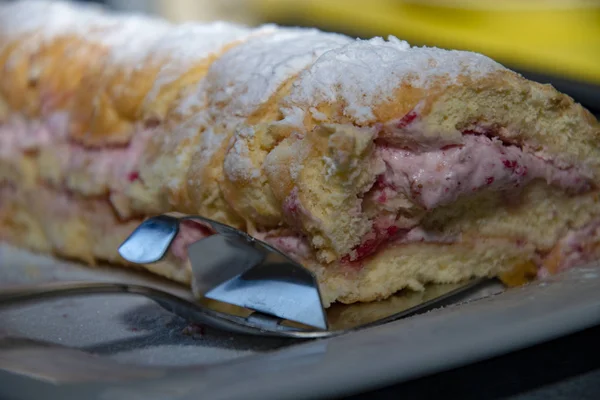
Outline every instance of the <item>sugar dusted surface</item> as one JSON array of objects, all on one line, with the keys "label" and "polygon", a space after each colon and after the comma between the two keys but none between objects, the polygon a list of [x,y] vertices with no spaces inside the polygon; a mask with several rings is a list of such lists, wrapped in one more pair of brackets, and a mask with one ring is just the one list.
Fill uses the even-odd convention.
[{"label": "sugar dusted surface", "polygon": [[[186,123],[189,134],[198,134],[195,132],[202,131],[201,136],[200,147],[196,150],[199,154],[199,157],[195,158],[195,162],[190,167],[190,171],[195,178],[193,179],[201,179],[201,176],[205,173],[207,166],[211,161],[214,154],[221,146],[226,138],[221,132],[217,132],[211,119],[209,114],[205,111],[201,111],[191,120]],[[193,182],[188,182],[189,185],[205,185],[205,182],[199,181]]]},{"label": "sugar dusted surface", "polygon": [[33,48],[46,40],[63,35],[72,35],[107,46],[111,51],[110,55],[111,61],[117,63],[139,61],[140,57],[145,56],[147,50],[154,40],[167,32],[172,25],[164,21],[146,16],[130,14],[126,15],[108,13],[103,7],[92,5],[83,5],[60,1],[53,2],[45,1],[20,1],[12,4],[0,6],[0,34],[7,37],[18,38],[27,33],[35,33],[34,38],[26,43]]},{"label": "sugar dusted surface", "polygon": [[100,41],[110,49],[110,61],[117,64],[142,62],[145,57],[147,57],[155,42],[165,35],[170,31],[171,25],[162,21],[147,17],[146,16],[122,16],[114,17],[114,26],[104,32],[98,34]]},{"label": "sugar dusted surface", "polygon": [[416,87],[428,88],[435,80],[446,78],[449,83],[455,82],[460,75],[482,76],[504,68],[494,61],[480,54],[461,51],[451,51],[434,48],[425,48],[411,47],[405,42],[390,36],[388,41],[378,38],[367,40],[358,40],[348,45],[324,54],[294,82],[294,89],[288,100],[288,114],[296,119],[298,110],[306,110],[323,103],[330,103],[342,101],[346,103],[345,113],[361,123],[371,122],[374,118],[372,107],[382,102],[393,98],[394,90],[404,82]]},{"label": "sugar dusted surface", "polygon": [[63,33],[76,32],[82,28],[89,27],[89,23],[108,22],[106,15],[101,7],[56,1],[30,1],[26,0],[4,4],[0,4],[0,34],[16,37],[39,30],[42,35],[48,35],[52,36]]},{"label": "sugar dusted surface", "polygon": [[250,34],[251,30],[243,26],[224,22],[215,22],[210,24],[188,23],[176,26],[171,29],[157,42],[152,47],[153,52],[158,58],[162,55],[168,55],[173,62],[182,62],[193,61],[204,58],[209,54],[220,49],[225,45],[232,41],[236,40]]},{"label": "sugar dusted surface", "polygon": [[206,81],[210,82],[208,89],[210,96],[216,104],[222,106],[221,114],[239,117],[247,117],[269,98],[286,80],[294,76],[313,63],[315,59],[325,52],[348,43],[350,39],[342,35],[322,33],[316,30],[302,29],[291,29],[281,28],[272,34],[253,38],[245,43],[230,50],[216,61],[212,66]]},{"label": "sugar dusted surface", "polygon": [[253,34],[252,30],[244,26],[222,22],[209,23],[211,24],[188,23],[172,28],[149,48],[149,55],[158,62],[162,63],[160,71],[152,90],[148,95],[147,101],[152,101],[162,86],[174,81],[194,66],[194,63],[202,61],[219,52],[226,46],[237,41],[241,41]]},{"label": "sugar dusted surface", "polygon": [[250,153],[246,139],[254,137],[254,130],[250,127],[244,127],[237,132],[230,147],[228,154],[224,162],[224,171],[228,178],[235,181],[240,180],[248,180],[259,177],[259,173],[254,166],[250,157]]},{"label": "sugar dusted surface", "polygon": [[[208,86],[206,77],[205,78],[189,89],[184,97],[176,108],[175,113],[184,116],[188,116],[207,106],[206,95],[206,91]],[[267,24],[254,29],[249,29],[245,34],[241,33],[231,40],[241,44],[252,38],[270,35],[275,33],[278,29],[275,25]],[[243,30],[247,28],[232,24],[218,23],[214,24],[223,24],[223,26],[227,26],[238,27]],[[192,57],[196,57],[196,61],[199,58],[195,51],[193,52],[189,52]],[[186,63],[182,56],[182,65],[188,67],[190,66]],[[152,92],[147,99],[151,99]],[[157,83],[152,91],[156,90]],[[221,38],[219,39],[212,39],[215,40],[224,40]]]},{"label": "sugar dusted surface", "polygon": [[205,130],[202,135],[202,145],[200,149],[201,160],[206,161],[210,160],[212,155],[222,144],[225,136],[217,132],[209,126]]},{"label": "sugar dusted surface", "polygon": [[[282,28],[273,34],[254,38],[228,52],[212,65],[207,81],[209,86],[207,90],[209,101],[212,101],[214,114],[228,116],[224,120],[226,131],[250,115],[269,99],[287,80],[295,76],[310,65],[321,55],[327,51],[352,42],[347,36],[323,33],[316,30]],[[232,179],[248,180],[259,176],[259,172],[254,166],[250,158],[247,141],[252,137],[247,130],[240,128],[237,132],[224,164],[224,171]]]},{"label": "sugar dusted surface", "polygon": [[[207,115],[205,111],[201,111],[192,118],[178,125],[173,135],[177,137],[176,143],[182,142],[187,138],[191,138],[199,134],[199,131],[210,125],[207,121]],[[201,133],[202,139],[199,151],[201,155],[196,163],[190,166],[194,171],[203,171],[206,165],[210,160],[210,156],[219,146],[222,141],[219,141],[220,137],[216,137],[212,133],[212,129],[208,128]],[[168,185],[173,190],[181,186],[185,178],[183,174],[176,174],[171,180]],[[187,159],[178,156],[177,160],[179,163],[174,171],[185,169],[187,166],[180,162]],[[189,185],[198,184],[198,182],[188,182]],[[191,150],[189,147],[185,150]],[[197,176],[201,175],[198,172]]]}]

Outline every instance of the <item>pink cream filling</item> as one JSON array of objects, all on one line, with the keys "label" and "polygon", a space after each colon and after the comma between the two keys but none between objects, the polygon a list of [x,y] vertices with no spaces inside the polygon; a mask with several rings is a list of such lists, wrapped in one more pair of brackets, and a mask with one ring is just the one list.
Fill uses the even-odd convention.
[{"label": "pink cream filling", "polygon": [[[18,161],[23,153],[34,152],[43,147],[53,147],[53,152],[60,163],[60,171],[74,171],[85,169],[96,185],[110,185],[109,192],[111,200],[130,183],[140,179],[137,167],[143,151],[153,131],[152,127],[139,129],[132,135],[132,140],[128,145],[120,147],[89,148],[70,140],[68,136],[68,115],[64,113],[54,113],[43,123],[36,121],[29,121],[22,117],[14,116],[0,125],[0,159]],[[180,231],[171,246],[171,251],[174,256],[182,260],[187,259],[187,247],[192,243],[213,234],[208,227],[193,221],[186,221],[181,224]],[[299,261],[308,257],[310,250],[305,240],[292,234],[279,235],[268,232],[257,234],[261,239],[289,255]],[[88,212],[66,189],[61,195],[44,195],[48,210],[63,216],[78,215]],[[2,184],[0,188],[2,199],[9,201],[16,191],[10,185]],[[106,203],[96,197],[93,204]],[[109,208],[107,203],[103,211],[108,212]]]},{"label": "pink cream filling", "polygon": [[[310,257],[311,251],[306,241],[298,236],[291,234],[284,234],[277,232],[256,232],[253,236],[269,244],[297,261],[301,263]],[[181,223],[178,235],[176,236],[171,245],[171,251],[174,256],[181,260],[187,260],[187,247],[193,243],[214,234],[210,228],[199,222],[188,220]]]},{"label": "pink cream filling", "polygon": [[[492,129],[480,125],[466,131],[457,139],[446,141],[434,135],[425,135],[420,121],[419,106],[400,119],[378,127],[379,134],[376,142],[375,161],[384,165],[382,174],[378,175],[373,186],[363,197],[373,199],[381,214],[373,220],[373,228],[352,251],[342,257],[342,262],[360,266],[360,261],[376,252],[386,243],[395,244],[418,242],[451,243],[459,239],[444,234],[426,231],[416,222],[397,221],[394,214],[398,212],[397,204],[407,198],[427,211],[455,202],[460,197],[486,189],[508,193],[516,193],[533,180],[541,179],[572,194],[585,193],[593,188],[592,179],[583,170],[551,158],[525,151],[517,146],[504,143],[494,135]],[[297,204],[293,211],[303,210]]]},{"label": "pink cream filling", "polygon": [[464,135],[461,145],[452,145],[431,151],[419,152],[397,148],[386,145],[380,145],[377,150],[377,156],[386,164],[386,172],[379,177],[375,191],[380,202],[384,203],[398,194],[403,194],[426,209],[431,209],[452,203],[462,195],[487,188],[498,191],[508,191],[517,189],[536,179],[543,179],[549,184],[559,187],[571,193],[583,193],[591,188],[590,181],[575,168],[561,169],[550,162],[525,152],[516,146],[506,146],[500,140],[484,136]]},{"label": "pink cream filling", "polygon": [[[401,194],[428,210],[454,202],[462,195],[487,188],[499,191],[517,190],[536,178],[574,193],[585,192],[591,188],[590,180],[574,167],[560,168],[551,162],[514,146],[503,144],[500,140],[480,135],[464,134],[460,144],[448,144],[441,148],[431,148],[431,143],[426,143],[429,148],[418,150],[401,148],[396,140],[383,139],[383,143],[378,143],[375,154],[385,165],[385,172],[379,176],[373,187],[365,196],[372,196],[383,207]],[[0,125],[0,157],[11,160],[23,152],[34,151],[44,146],[54,146],[64,172],[85,168],[100,184],[110,185],[110,197],[117,195],[130,183],[140,178],[136,168],[152,132],[151,128],[138,128],[128,146],[104,148],[87,148],[68,139],[68,114],[56,113],[47,118],[46,123],[31,122],[17,116]],[[353,263],[361,260],[376,252],[384,243],[437,242],[452,242],[455,238],[437,236],[425,231],[419,226],[399,227],[392,215],[375,219],[372,230],[353,251],[343,257],[343,261]],[[281,235],[267,233],[258,235],[263,240],[300,261],[309,258],[311,251],[305,239],[293,234]],[[173,243],[172,252],[178,258],[187,259],[187,245],[212,234],[205,226],[190,221],[182,226],[182,230]],[[402,138],[400,142],[419,143],[419,114],[414,110],[396,123],[391,137]],[[58,199],[61,209],[77,207],[75,202],[66,195]],[[284,205],[293,214],[299,212],[294,204],[288,202]]]},{"label": "pink cream filling", "polygon": [[[507,192],[516,191],[535,179],[542,179],[551,185],[559,187],[570,193],[576,194],[586,192],[592,188],[590,179],[574,167],[560,168],[551,162],[529,153],[516,146],[503,144],[499,139],[478,135],[466,134],[462,136],[462,143],[447,145],[441,148],[415,150],[396,147],[385,143],[378,145],[374,156],[385,163],[385,172],[377,177],[375,184],[365,196],[372,198],[385,210],[399,197],[406,197],[426,210],[430,210],[453,203],[462,196],[485,189]],[[418,225],[407,228],[398,226],[393,215],[375,218],[372,231],[363,238],[362,242],[343,258],[343,261],[352,263],[357,262],[376,252],[384,243],[437,242],[453,242],[456,238],[433,234],[425,231]]]},{"label": "pink cream filling", "polygon": [[108,186],[111,192],[117,192],[123,189],[129,183],[139,179],[139,173],[137,167],[147,143],[151,137],[153,129],[138,127],[127,145],[92,148],[75,142],[68,137],[68,114],[63,112],[50,115],[44,123],[37,121],[28,121],[21,117],[12,117],[0,126],[0,157],[10,160],[17,159],[22,153],[35,151],[43,147],[47,148],[51,147],[59,163],[61,171],[72,171],[85,170],[90,173],[86,174],[94,180],[90,185],[95,184],[102,187]]},{"label": "pink cream filling", "polygon": [[181,260],[187,260],[187,247],[193,243],[209,236],[214,233],[210,228],[196,221],[187,220],[180,223],[179,231],[171,245],[171,251],[174,256]]},{"label": "pink cream filling", "polygon": [[[112,235],[119,230],[114,218],[106,218],[106,215],[112,213],[111,208],[106,199],[96,198],[90,198],[83,203],[67,192],[57,192],[43,186],[36,194],[38,202],[44,205],[44,211],[60,219],[67,219],[73,217],[83,218],[88,222],[107,235]],[[311,252],[305,240],[290,233],[270,232],[255,233],[255,237],[268,243],[301,263],[309,258]],[[187,247],[193,243],[214,234],[210,228],[199,222],[190,220],[181,222],[179,232],[171,244],[170,252],[181,261],[187,260]],[[17,188],[9,183],[2,183],[0,187],[0,210],[19,200]],[[0,230],[0,240],[10,242],[10,237],[4,236],[8,233]]]}]

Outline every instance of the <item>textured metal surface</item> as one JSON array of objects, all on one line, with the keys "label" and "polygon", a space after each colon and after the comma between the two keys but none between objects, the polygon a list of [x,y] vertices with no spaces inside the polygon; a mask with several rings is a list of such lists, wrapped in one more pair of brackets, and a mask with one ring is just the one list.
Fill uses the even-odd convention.
[{"label": "textured metal surface", "polygon": [[[160,215],[148,219],[141,223],[119,248],[120,254],[128,261],[139,264],[155,262],[163,258],[181,228],[180,223],[187,221],[194,221],[210,227],[215,234],[195,242],[186,247],[192,270],[192,286],[196,295],[200,297],[205,296],[212,299],[242,307],[283,320],[289,320],[325,331],[328,327],[316,277],[307,269],[273,247],[234,228],[200,216],[188,215],[177,217],[170,215]],[[251,329],[265,321],[265,318],[254,318],[252,322],[248,319],[238,319],[238,324]],[[274,321],[263,329],[276,328],[279,324]],[[228,321],[216,321],[218,326],[227,327]],[[283,326],[280,330],[290,330]]]},{"label": "textured metal surface", "polygon": [[[191,326],[144,298],[100,296],[52,302],[0,311],[0,369],[26,357],[36,357],[36,365],[19,365],[20,374],[0,372],[0,397],[15,399],[45,398],[134,399],[195,399],[200,392],[203,398],[249,398],[278,399],[338,395],[414,378],[491,357],[592,326],[600,322],[600,271],[594,268],[581,268],[528,286],[460,305],[451,306],[388,324],[328,339],[299,343],[285,339],[240,336],[212,329]],[[120,270],[85,268],[0,246],[0,284],[9,284],[92,279],[147,284],[149,279]],[[44,343],[21,342],[18,354],[9,343],[26,338]],[[133,376],[122,375],[120,380],[112,379],[124,364]],[[173,285],[171,289],[185,293],[184,289]],[[487,293],[473,293],[474,299]]]},{"label": "textured metal surface", "polygon": [[[331,313],[334,317],[334,328],[329,330],[315,329],[305,326],[300,326],[270,315],[285,315],[286,309],[293,309],[292,314],[299,320],[314,321],[314,325],[328,325],[324,313],[313,315],[314,309],[321,310],[320,297],[310,282],[305,287],[301,287],[301,278],[305,270],[296,271],[294,265],[274,265],[265,263],[250,269],[236,278],[228,281],[208,293],[212,297],[199,300],[173,293],[167,288],[159,288],[122,282],[103,282],[87,281],[38,283],[26,285],[6,285],[0,288],[0,310],[34,303],[43,303],[49,300],[65,300],[73,298],[103,295],[138,295],[151,300],[159,306],[191,323],[201,324],[232,333],[301,339],[327,338],[366,328],[384,324],[438,307],[462,301],[481,288],[494,283],[482,279],[462,284],[431,286],[421,293],[406,291],[384,301],[370,303],[367,307],[360,304],[339,307]],[[231,304],[244,307],[248,301],[251,306],[262,305],[268,314],[259,313],[248,308],[239,309]],[[269,310],[270,305],[281,306],[282,310]],[[265,297],[269,299],[280,299],[276,302],[260,300]],[[273,267],[278,271],[262,271]],[[210,301],[222,299],[228,303]],[[499,290],[504,290],[501,284]]]},{"label": "textured metal surface", "polygon": [[176,218],[168,216],[158,216],[144,221],[139,225],[118,249],[121,256],[125,259],[138,264],[152,263],[158,261],[163,258],[169,247],[179,231],[179,224]]}]

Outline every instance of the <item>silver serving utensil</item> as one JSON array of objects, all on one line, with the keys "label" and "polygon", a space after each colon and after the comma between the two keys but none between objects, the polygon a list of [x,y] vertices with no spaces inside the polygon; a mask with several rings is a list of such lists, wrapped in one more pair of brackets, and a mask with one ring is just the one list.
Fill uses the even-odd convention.
[{"label": "silver serving utensil", "polygon": [[192,301],[161,289],[140,285],[105,282],[74,282],[48,283],[31,286],[21,286],[10,288],[3,288],[0,292],[0,308],[15,306],[47,300],[81,296],[116,294],[127,295],[139,295],[149,298],[165,309],[189,321],[208,326],[228,332],[266,337],[284,337],[298,339],[311,339],[332,337],[350,332],[380,325],[425,312],[429,310],[467,300],[475,293],[488,286],[491,281],[487,279],[477,279],[419,304],[384,316],[376,320],[333,330],[312,329],[308,327],[289,326],[281,323],[281,319],[267,316],[260,313],[254,313],[247,316],[235,315],[208,307],[197,301]]},{"label": "silver serving utensil", "polygon": [[190,244],[187,249],[192,271],[192,282],[194,294],[252,310],[263,314],[263,318],[275,317],[276,319],[293,321],[325,331],[328,327],[317,280],[311,272],[275,248],[234,228],[200,216],[189,216],[177,217],[170,215],[161,215],[147,219],[141,223],[119,248],[119,252],[123,258],[133,263],[141,264],[155,262],[163,258],[179,232],[183,221],[196,221],[210,227],[215,234]]},{"label": "silver serving utensil", "polygon": [[[374,319],[329,329],[316,279],[311,272],[271,246],[231,227],[197,216],[186,216],[160,215],[144,221],[120,246],[119,251],[124,258],[135,263],[153,263],[163,258],[180,231],[182,222],[189,220],[198,221],[211,228],[215,234],[188,245],[188,255],[192,268],[194,297],[174,293],[154,287],[123,283],[85,282],[50,283],[31,286],[23,286],[0,289],[0,308],[49,299],[98,294],[122,294],[146,296],[165,309],[189,321],[234,333],[306,339],[330,337],[352,331],[380,325],[429,310],[469,299],[471,295],[491,284],[498,285],[495,280],[477,279],[439,293],[420,303],[399,308],[395,307]],[[242,307],[239,311],[216,304],[204,305],[202,297]]]},{"label": "silver serving utensil", "polygon": [[105,282],[61,282],[3,288],[0,292],[0,308],[38,302],[46,300],[95,295],[140,295],[152,300],[163,308],[189,321],[234,333],[255,335],[300,338],[306,339],[333,336],[333,332],[316,329],[301,329],[280,324],[280,319],[262,317],[260,313],[245,317],[217,311],[198,302],[186,299],[164,290],[142,285]]}]

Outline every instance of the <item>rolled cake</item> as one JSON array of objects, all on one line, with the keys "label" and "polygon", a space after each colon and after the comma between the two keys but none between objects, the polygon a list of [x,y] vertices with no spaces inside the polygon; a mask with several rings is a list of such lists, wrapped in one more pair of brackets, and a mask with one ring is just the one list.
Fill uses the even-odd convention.
[{"label": "rolled cake", "polygon": [[[92,264],[104,262],[128,266],[116,249],[144,218],[166,212],[198,214],[235,226],[289,254],[317,275],[325,304],[380,300],[404,288],[419,290],[428,282],[456,282],[478,276],[499,276],[512,285],[600,258],[600,209],[598,185],[600,177],[600,124],[587,110],[550,86],[530,81],[485,56],[469,52],[412,46],[396,38],[360,40],[310,29],[267,26],[251,28],[226,23],[174,25],[147,17],[112,14],[100,8],[57,2],[23,1],[0,5],[0,240],[23,247]],[[211,234],[204,226],[188,222],[163,261],[143,268],[188,285],[190,278],[185,245]]]}]

